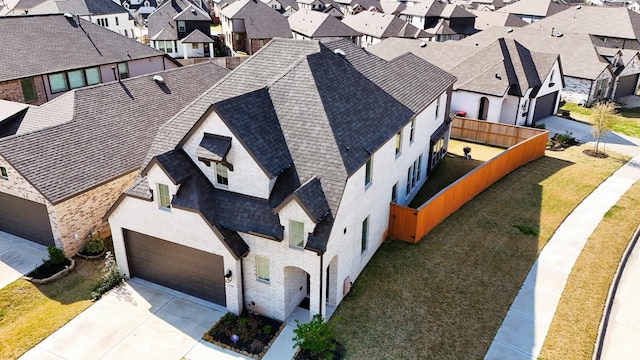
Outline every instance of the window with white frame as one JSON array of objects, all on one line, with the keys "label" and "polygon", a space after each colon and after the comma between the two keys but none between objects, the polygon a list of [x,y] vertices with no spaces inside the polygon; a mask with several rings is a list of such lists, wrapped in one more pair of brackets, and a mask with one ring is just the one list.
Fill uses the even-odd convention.
[{"label": "window with white frame", "polygon": [[261,281],[268,282],[270,281],[270,268],[269,270],[270,262],[268,258],[260,256],[256,256],[256,275],[257,279]]},{"label": "window with white frame", "polygon": [[4,179],[8,179],[8,175],[6,167],[0,167],[0,178]]},{"label": "window with white frame", "polygon": [[302,248],[304,245],[304,224],[305,223],[293,220],[289,220],[289,242],[290,246]]},{"label": "window with white frame", "polygon": [[432,163],[431,169],[433,169],[444,157],[446,155],[445,142],[444,136],[437,140],[438,141],[433,144],[433,148],[431,156],[432,156],[431,161],[431,165]]},{"label": "window with white frame", "polygon": [[157,186],[158,194],[158,200],[160,208],[164,208],[166,209],[170,208],[171,204],[171,198],[168,185],[159,183]]},{"label": "window with white frame", "polygon": [[370,157],[367,161],[365,165],[365,186],[367,186],[371,183],[372,179],[372,158]]},{"label": "window with white frame", "polygon": [[119,26],[119,20],[117,16],[116,15],[115,20],[116,26]]},{"label": "window with white frame", "polygon": [[185,21],[179,21],[177,22],[178,32],[185,32],[186,30],[186,25]]},{"label": "window with white frame", "polygon": [[408,169],[407,174],[406,194],[409,194],[416,186],[420,180],[421,167],[422,159],[422,155],[420,155]]},{"label": "window with white frame", "polygon": [[413,142],[415,138],[415,118],[411,120],[410,126],[410,130],[409,139],[410,143],[414,143]]},{"label": "window with white frame", "polygon": [[369,218],[368,216],[363,220],[362,224],[361,245],[361,254],[364,253],[367,249],[368,245],[369,231]]},{"label": "window with white frame", "polygon": [[229,182],[228,177],[228,168],[224,165],[220,163],[216,163],[215,167],[216,177],[216,183],[219,185],[228,186]]},{"label": "window with white frame", "polygon": [[397,132],[395,138],[395,153],[396,157],[400,154],[401,150],[402,142],[402,130],[401,130]]}]

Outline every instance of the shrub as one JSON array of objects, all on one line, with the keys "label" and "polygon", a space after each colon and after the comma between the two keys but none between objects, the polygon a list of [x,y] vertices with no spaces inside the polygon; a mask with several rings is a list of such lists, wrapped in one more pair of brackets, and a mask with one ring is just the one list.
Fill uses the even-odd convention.
[{"label": "shrub", "polygon": [[272,326],[270,325],[264,325],[262,329],[264,335],[267,336],[271,335],[272,331]]},{"label": "shrub", "polygon": [[83,253],[89,255],[96,255],[102,253],[105,249],[104,240],[100,237],[96,237],[98,238],[93,238],[89,240],[83,249]]},{"label": "shrub", "polygon": [[63,250],[60,249],[54,246],[50,246],[46,249],[48,250],[49,258],[48,260],[44,260],[42,261],[46,264],[55,265],[62,264],[66,259]]},{"label": "shrub", "polygon": [[327,323],[324,322],[322,316],[318,314],[316,314],[309,323],[304,324],[296,320],[297,328],[293,330],[295,335],[293,339],[294,343],[294,347],[300,347],[301,350],[306,350],[321,359],[329,360],[333,359],[336,346],[333,340],[333,327]]},{"label": "shrub", "polygon": [[122,275],[119,271],[113,255],[111,252],[107,252],[105,257],[105,261],[104,266],[102,270],[103,275],[102,276],[103,280],[99,285],[94,288],[91,294],[91,297],[93,301],[100,299],[103,294],[115,287],[122,281]]},{"label": "shrub", "polygon": [[524,234],[527,235],[537,236],[538,234],[538,230],[533,227],[527,225],[517,224],[512,226],[514,227]]}]

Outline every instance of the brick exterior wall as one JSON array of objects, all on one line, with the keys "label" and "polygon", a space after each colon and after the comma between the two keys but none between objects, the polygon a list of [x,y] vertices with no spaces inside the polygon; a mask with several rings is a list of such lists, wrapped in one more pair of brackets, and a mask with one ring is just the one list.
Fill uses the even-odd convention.
[{"label": "brick exterior wall", "polygon": [[0,99],[23,103],[27,103],[33,105],[39,105],[44,104],[47,100],[44,84],[41,76],[33,77],[35,87],[37,95],[37,100],[29,102],[25,101],[20,80],[13,80],[2,82],[0,84]]},{"label": "brick exterior wall", "polygon": [[[71,256],[78,252],[85,244],[88,240],[91,234],[106,234],[109,230],[109,226],[107,222],[103,220],[104,215],[115,202],[122,192],[131,186],[138,172],[134,171],[72,198],[54,205],[54,209],[59,230],[60,238],[60,243],[67,256]],[[77,233],[77,237],[73,236]]]}]

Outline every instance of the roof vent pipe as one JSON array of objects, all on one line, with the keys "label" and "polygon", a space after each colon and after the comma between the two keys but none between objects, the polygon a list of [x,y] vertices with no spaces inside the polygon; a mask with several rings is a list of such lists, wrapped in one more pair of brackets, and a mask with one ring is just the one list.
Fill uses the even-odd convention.
[{"label": "roof vent pipe", "polygon": [[418,45],[422,48],[425,48],[427,46],[426,42],[422,42]]},{"label": "roof vent pipe", "polygon": [[341,49],[336,49],[335,48],[334,53],[344,58],[345,56],[346,58],[346,53]]},{"label": "roof vent pipe", "polygon": [[152,79],[157,83],[164,83],[164,80],[162,76],[158,75],[154,75]]}]

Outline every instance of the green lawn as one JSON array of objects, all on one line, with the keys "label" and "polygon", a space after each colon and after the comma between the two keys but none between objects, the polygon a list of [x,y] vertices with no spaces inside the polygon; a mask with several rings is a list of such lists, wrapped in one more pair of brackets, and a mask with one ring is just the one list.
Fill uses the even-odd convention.
[{"label": "green lawn", "polygon": [[638,225],[638,209],[640,209],[640,181],[631,188],[605,216],[603,220],[589,238],[575,264],[567,282],[539,357],[549,359],[591,359],[603,310],[610,285],[623,253],[633,233]]},{"label": "green lawn", "polygon": [[[346,346],[348,359],[477,359],[483,357],[507,311],[537,255],[559,225],[578,203],[626,160],[613,156],[607,159],[594,159],[583,154],[584,145],[561,152],[553,152],[516,170],[477,196],[424,237],[418,244],[412,245],[396,241],[385,242],[354,284],[351,294],[344,299],[332,320],[335,325],[338,339]],[[527,235],[519,229],[531,230],[539,235]]]},{"label": "green lawn", "polygon": [[[619,133],[630,136],[640,138],[640,108],[618,108],[614,124],[612,130]],[[591,109],[571,103],[565,103],[558,111],[569,111],[572,118],[582,122],[591,123]]]},{"label": "green lawn", "polygon": [[18,280],[0,290],[0,359],[16,359],[45,338],[91,305],[90,295],[93,288],[101,281],[100,270],[102,265],[102,261],[91,261],[75,258],[76,266],[74,270],[64,277],[49,284],[41,285],[35,285],[23,279]]}]

